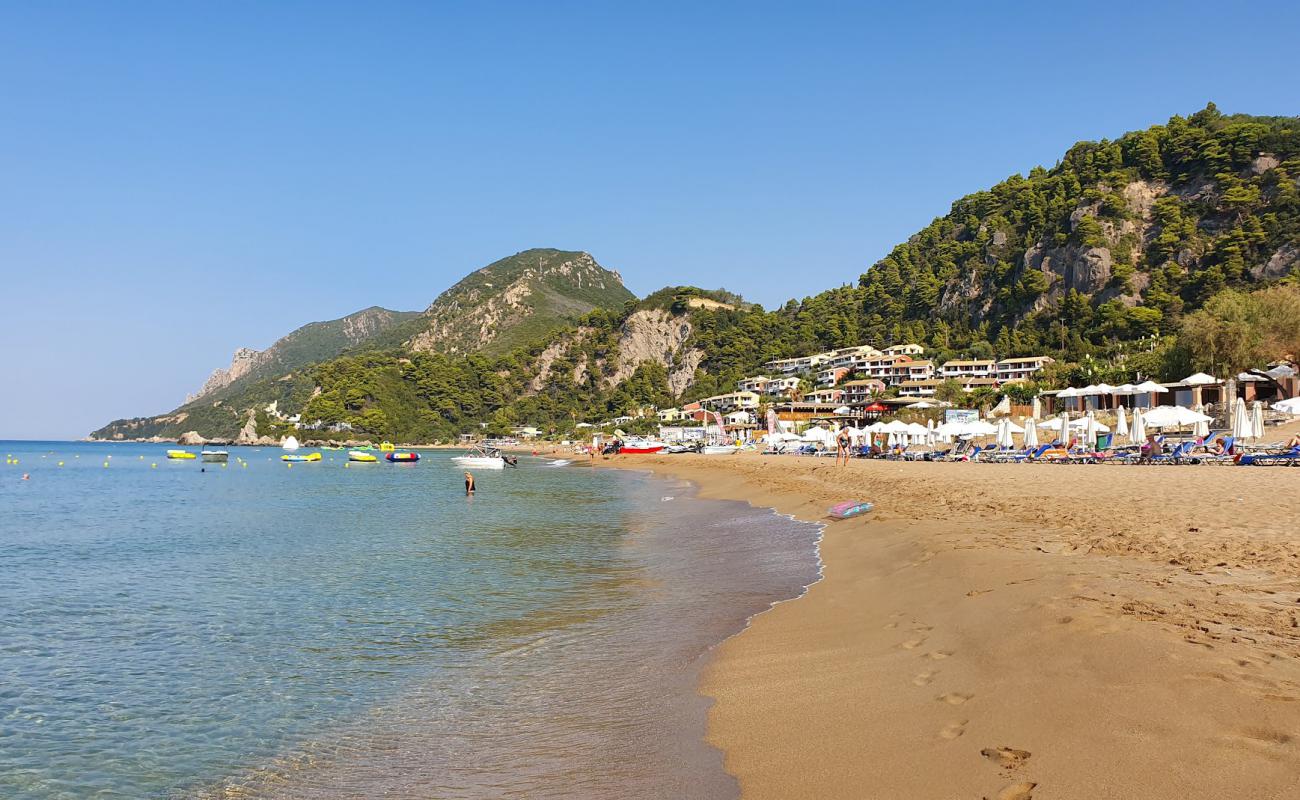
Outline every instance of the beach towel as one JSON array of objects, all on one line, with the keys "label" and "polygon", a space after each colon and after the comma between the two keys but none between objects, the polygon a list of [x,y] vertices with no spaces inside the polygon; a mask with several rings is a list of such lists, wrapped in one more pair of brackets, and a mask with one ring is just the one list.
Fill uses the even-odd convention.
[{"label": "beach towel", "polygon": [[827,513],[829,517],[836,519],[844,519],[865,513],[871,510],[873,506],[870,502],[862,501],[845,501],[830,508]]}]

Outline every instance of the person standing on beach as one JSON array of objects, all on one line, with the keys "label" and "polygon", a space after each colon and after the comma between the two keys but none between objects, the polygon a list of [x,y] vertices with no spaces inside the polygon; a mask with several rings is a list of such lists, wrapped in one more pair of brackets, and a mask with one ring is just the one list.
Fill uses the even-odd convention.
[{"label": "person standing on beach", "polygon": [[475,479],[471,472],[464,472],[465,486],[465,490],[466,496],[472,496],[475,492]]},{"label": "person standing on beach", "polygon": [[851,438],[847,426],[842,426],[839,430],[836,437],[837,448],[836,463],[837,466],[847,465],[850,455],[850,450]]}]

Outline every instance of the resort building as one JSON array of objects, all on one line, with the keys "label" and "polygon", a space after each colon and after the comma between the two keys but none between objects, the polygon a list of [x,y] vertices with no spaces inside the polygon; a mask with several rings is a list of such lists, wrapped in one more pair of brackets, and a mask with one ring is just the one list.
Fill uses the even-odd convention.
[{"label": "resort building", "polygon": [[744,379],[738,382],[737,387],[739,391],[746,391],[762,393],[771,379],[764,375]]},{"label": "resort building", "polygon": [[922,355],[924,351],[922,346],[915,344],[898,344],[889,346],[884,349],[884,354],[895,355],[917,356]]},{"label": "resort building", "polygon": [[993,360],[953,360],[944,363],[939,370],[939,377],[943,379],[968,377],[977,378],[995,378],[997,374],[997,363]]},{"label": "resort building", "polygon": [[841,396],[844,404],[852,405],[869,403],[873,396],[883,391],[884,385],[882,381],[870,379],[861,379],[846,382],[839,387],[843,392]]},{"label": "resort building", "polygon": [[825,354],[828,358],[826,364],[833,367],[843,367],[851,369],[857,369],[871,359],[883,355],[880,351],[868,345],[860,345],[858,346],[838,349]]},{"label": "resort building", "polygon": [[912,361],[911,357],[900,355],[880,355],[870,359],[858,372],[889,384],[894,382],[895,369],[896,365]]},{"label": "resort building", "polygon": [[777,372],[787,375],[795,375],[812,371],[828,360],[828,354],[822,353],[809,356],[768,361],[764,366],[770,371]]},{"label": "resort building", "polygon": [[932,397],[936,392],[939,382],[938,380],[931,378],[927,379],[908,380],[904,381],[898,385],[900,397],[909,397],[913,398]]},{"label": "resort building", "polygon": [[963,389],[965,391],[969,392],[977,388],[983,387],[998,388],[1000,382],[993,378],[975,377],[965,377],[956,379]]},{"label": "resort building", "polygon": [[827,387],[836,386],[843,378],[852,371],[846,367],[830,367],[817,373],[817,385]]},{"label": "resort building", "polygon": [[800,378],[796,376],[772,379],[766,382],[762,393],[771,396],[783,396],[790,395],[798,390],[800,382]]},{"label": "resort building", "polygon": [[1034,356],[1032,357],[1009,358],[998,361],[996,367],[996,377],[1001,381],[1007,381],[1021,379],[1027,379],[1035,373],[1040,371],[1049,364],[1054,363],[1054,359],[1046,356]]},{"label": "resort building", "polygon": [[678,408],[670,408],[666,409],[660,409],[657,413],[658,419],[662,422],[676,422],[682,420],[685,416],[682,410]]},{"label": "resort building", "polygon": [[736,410],[752,410],[757,408],[759,403],[759,394],[749,391],[740,391],[732,393],[724,394],[702,399],[699,403],[702,408],[725,413]]},{"label": "resort building", "polygon": [[808,402],[815,403],[830,404],[838,407],[844,404],[844,393],[843,389],[837,388],[824,388],[810,392],[802,398]]},{"label": "resort building", "polygon": [[895,362],[892,366],[890,373],[890,385],[898,385],[910,381],[922,381],[931,379],[935,373],[934,363],[930,361],[920,361],[907,360]]}]

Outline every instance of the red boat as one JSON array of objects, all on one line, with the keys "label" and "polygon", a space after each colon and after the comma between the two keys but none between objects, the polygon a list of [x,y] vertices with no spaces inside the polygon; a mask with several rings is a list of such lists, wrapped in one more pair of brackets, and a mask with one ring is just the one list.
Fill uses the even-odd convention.
[{"label": "red boat", "polygon": [[662,451],[666,446],[664,443],[651,440],[635,439],[629,439],[622,444],[619,450],[619,454],[653,454]]}]

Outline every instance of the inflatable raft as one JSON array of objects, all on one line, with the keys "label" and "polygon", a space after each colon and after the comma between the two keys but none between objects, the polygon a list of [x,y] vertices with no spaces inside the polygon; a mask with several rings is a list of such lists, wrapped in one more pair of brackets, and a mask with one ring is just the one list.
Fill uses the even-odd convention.
[{"label": "inflatable raft", "polygon": [[321,461],[323,456],[318,452],[306,454],[285,454],[280,457],[282,461],[295,463],[300,462],[312,462]]},{"label": "inflatable raft", "polygon": [[348,452],[348,460],[353,462],[368,463],[375,463],[378,459],[373,453],[354,450]]},{"label": "inflatable raft", "polygon": [[385,457],[389,462],[398,463],[413,463],[419,461],[420,457],[418,453],[406,451],[393,451],[387,453]]},{"label": "inflatable raft", "polygon": [[191,452],[182,450],[167,450],[167,458],[179,460],[192,460],[196,458],[195,454]]}]

